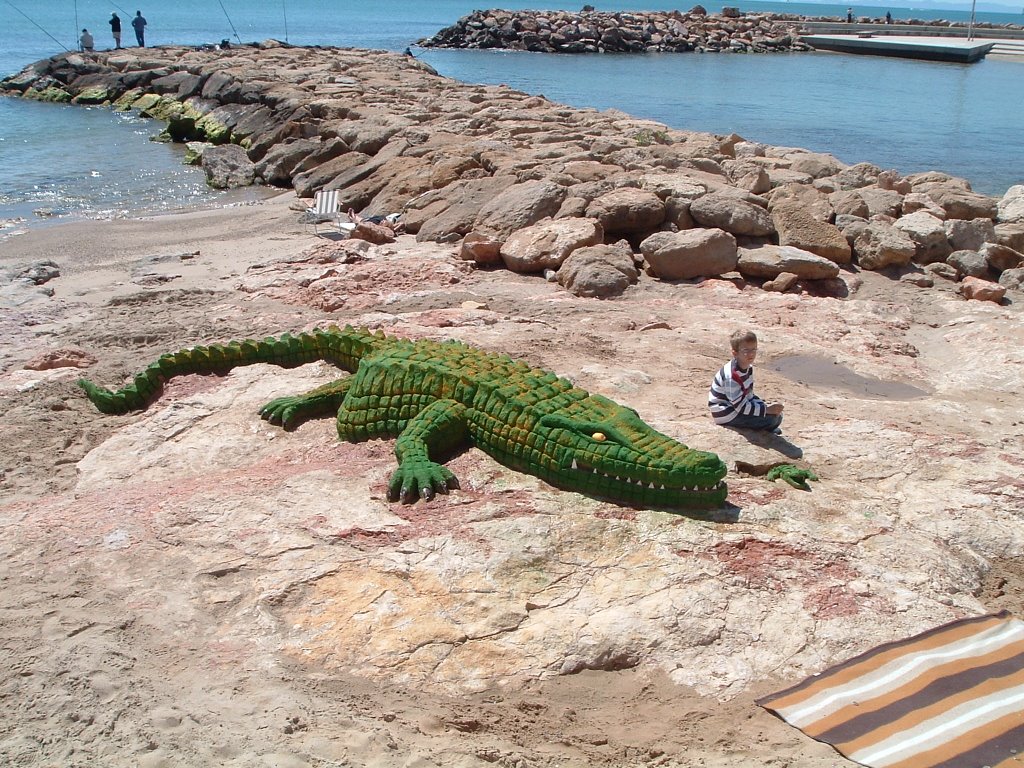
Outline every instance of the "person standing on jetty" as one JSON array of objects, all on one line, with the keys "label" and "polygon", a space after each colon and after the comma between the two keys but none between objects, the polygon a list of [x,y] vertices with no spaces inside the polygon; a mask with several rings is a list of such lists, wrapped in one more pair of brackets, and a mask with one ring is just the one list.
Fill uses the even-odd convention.
[{"label": "person standing on jetty", "polygon": [[115,43],[115,49],[121,49],[121,22],[116,12],[113,12],[109,21],[112,33]]},{"label": "person standing on jetty", "polygon": [[138,47],[145,47],[144,36],[144,31],[147,24],[146,19],[142,16],[141,11],[137,10],[136,15],[132,20],[131,24],[134,29]]},{"label": "person standing on jetty", "polygon": [[780,434],[784,406],[780,403],[767,403],[754,394],[753,363],[758,351],[756,334],[750,330],[738,330],[729,337],[733,357],[717,372],[709,389],[708,402],[711,415],[715,423],[723,426],[768,431]]},{"label": "person standing on jetty", "polygon": [[88,52],[93,52],[94,48],[94,39],[87,29],[83,28],[79,41],[81,50]]},{"label": "person standing on jetty", "polygon": [[853,23],[853,12],[852,7],[848,7],[847,12],[847,23]]},{"label": "person standing on jetty", "polygon": [[885,16],[885,23],[888,24],[892,24],[892,15],[890,11],[887,11],[886,15]]}]

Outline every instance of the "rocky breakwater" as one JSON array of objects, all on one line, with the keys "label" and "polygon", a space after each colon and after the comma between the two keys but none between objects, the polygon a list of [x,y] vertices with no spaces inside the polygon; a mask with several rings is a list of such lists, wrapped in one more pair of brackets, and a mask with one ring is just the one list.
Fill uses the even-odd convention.
[{"label": "rocky breakwater", "polygon": [[[641,270],[666,281],[725,276],[770,290],[842,296],[857,288],[856,270],[877,270],[925,288],[939,281],[957,281],[965,297],[998,301],[1024,284],[1024,186],[1014,186],[1000,199],[973,192],[968,182],[937,171],[902,176],[865,162],[849,166],[832,157],[800,149],[768,146],[741,138],[675,130],[618,112],[573,109],[502,86],[465,85],[443,78],[413,57],[357,50],[289,47],[272,42],[222,51],[165,48],[90,54],[63,54],[33,65],[0,83],[5,93],[46,100],[108,105],[167,121],[166,137],[193,143],[211,184],[224,187],[258,183],[294,188],[303,199],[322,189],[339,189],[342,208],[370,217],[397,214],[402,227],[420,240],[452,244],[468,262],[546,276],[580,296],[617,296],[635,283]],[[358,235],[380,241],[391,237],[388,229],[369,227]]]},{"label": "rocky breakwater", "polygon": [[700,5],[687,12],[617,12],[519,11],[493,10],[475,11],[420,43],[424,47],[488,49],[492,48],[554,53],[647,52],[750,52],[804,51],[812,49],[799,40],[799,17],[770,14],[741,14],[733,9],[726,15],[710,15]]}]

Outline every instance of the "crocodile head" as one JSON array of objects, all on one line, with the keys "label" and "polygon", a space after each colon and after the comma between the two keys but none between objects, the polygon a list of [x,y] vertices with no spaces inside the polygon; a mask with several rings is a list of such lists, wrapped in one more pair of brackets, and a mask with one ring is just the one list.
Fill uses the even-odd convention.
[{"label": "crocodile head", "polygon": [[622,503],[662,508],[713,508],[722,506],[726,498],[726,466],[717,455],[692,449],[652,428],[641,419],[637,412],[598,395],[588,396],[540,417],[533,429],[550,471],[543,473],[546,480],[559,487]]}]

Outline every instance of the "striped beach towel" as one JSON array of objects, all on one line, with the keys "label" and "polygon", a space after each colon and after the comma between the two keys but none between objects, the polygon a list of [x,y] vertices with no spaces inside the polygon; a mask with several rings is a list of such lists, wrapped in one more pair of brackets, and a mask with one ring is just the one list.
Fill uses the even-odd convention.
[{"label": "striped beach towel", "polygon": [[757,700],[758,704],[815,739],[830,744],[849,759],[872,768],[1024,768],[1024,623],[1005,612],[955,621],[910,638],[882,645],[783,691]]}]

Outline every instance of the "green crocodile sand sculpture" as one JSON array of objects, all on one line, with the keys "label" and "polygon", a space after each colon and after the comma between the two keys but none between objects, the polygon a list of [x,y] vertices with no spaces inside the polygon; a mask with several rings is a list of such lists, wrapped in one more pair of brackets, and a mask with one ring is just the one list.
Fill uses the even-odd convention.
[{"label": "green crocodile sand sculpture", "polygon": [[802,490],[811,490],[808,481],[818,481],[819,479],[813,471],[807,468],[801,468],[791,464],[780,464],[770,469],[766,475],[766,479],[773,482],[778,479],[782,479],[793,487]]},{"label": "green crocodile sand sculpture", "polygon": [[78,382],[99,410],[112,415],[143,409],[160,395],[163,383],[176,375],[224,373],[235,367],[265,362],[289,368],[323,359],[353,374],[300,395],[273,400],[260,410],[261,417],[290,430],[309,418],[335,413],[339,437],[350,442],[396,436],[395,453],[400,463],[389,484],[389,499],[408,503],[459,487],[451,471],[431,460],[469,442],[508,467],[534,475],[557,487],[625,504],[661,508],[715,508],[726,501],[725,465],[715,454],[694,450],[650,428],[634,410],[574,387],[569,381],[504,356],[454,342],[410,341],[360,329],[333,327],[299,335],[197,347],[162,356],[122,389],[112,392],[83,379]]}]

